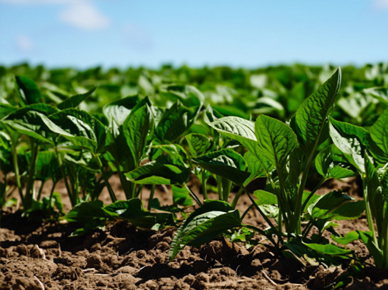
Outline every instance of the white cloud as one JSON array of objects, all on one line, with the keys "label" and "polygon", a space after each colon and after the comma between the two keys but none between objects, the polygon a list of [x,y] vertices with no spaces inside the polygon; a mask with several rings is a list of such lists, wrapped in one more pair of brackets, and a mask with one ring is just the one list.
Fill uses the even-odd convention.
[{"label": "white cloud", "polygon": [[23,52],[30,52],[34,49],[34,45],[32,39],[29,37],[24,35],[20,35],[15,38],[16,42],[17,48]]},{"label": "white cloud", "polygon": [[85,30],[96,30],[103,29],[109,26],[110,22],[109,18],[98,10],[93,4],[91,0],[0,0],[0,3],[4,3],[16,5],[41,5],[60,4],[65,9],[60,12],[59,17],[60,20],[72,26]]},{"label": "white cloud", "polygon": [[71,3],[65,10],[61,12],[59,16],[62,21],[75,27],[86,30],[96,30],[103,29],[109,26],[110,21],[109,18],[104,15],[93,6],[91,2],[87,1],[76,1]]},{"label": "white cloud", "polygon": [[388,9],[388,0],[374,0],[374,7],[380,9]]}]

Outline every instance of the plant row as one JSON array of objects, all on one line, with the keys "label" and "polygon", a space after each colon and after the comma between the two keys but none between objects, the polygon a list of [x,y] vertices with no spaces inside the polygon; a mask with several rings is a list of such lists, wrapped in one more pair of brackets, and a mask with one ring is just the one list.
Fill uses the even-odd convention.
[{"label": "plant row", "polygon": [[[251,239],[255,231],[267,237],[267,245],[277,254],[297,259],[304,265],[337,265],[357,258],[351,250],[341,246],[358,239],[364,242],[378,267],[388,268],[388,110],[383,111],[369,127],[362,127],[335,119],[334,109],[342,78],[339,68],[303,102],[287,122],[260,113],[255,121],[236,116],[225,116],[208,104],[202,92],[190,85],[170,85],[166,91],[169,102],[165,107],[155,105],[151,98],[137,95],[126,97],[104,105],[101,114],[92,114],[80,109],[80,105],[94,94],[94,88],[82,94],[77,94],[57,103],[47,103],[34,81],[22,76],[15,76],[17,106],[4,100],[1,104],[0,163],[3,176],[0,201],[2,206],[13,201],[6,197],[16,189],[26,216],[39,214],[54,217],[63,213],[59,194],[55,192],[55,186],[63,177],[73,209],[61,218],[71,222],[79,222],[83,225],[75,234],[80,234],[97,227],[102,227],[109,221],[120,219],[128,221],[137,227],[157,229],[165,226],[181,224],[171,245],[170,260],[186,245],[198,246],[224,234],[233,241],[255,242]],[[327,179],[341,179],[358,175],[362,179],[364,200],[356,201],[339,190],[321,196],[315,193]],[[353,219],[361,216],[365,211],[370,231],[352,231],[343,237],[336,232],[336,221]],[[171,185],[173,204],[163,207],[154,196],[157,185]],[[264,229],[244,224],[243,219],[249,210],[257,210],[269,225]],[[109,182],[111,174],[117,173],[127,200],[118,200]],[[201,195],[195,193],[186,185],[193,173],[201,180]],[[252,204],[241,214],[235,207],[244,193],[251,199]],[[141,191],[146,184],[152,186],[147,208],[143,207]],[[313,173],[318,173],[320,177],[313,190],[307,192],[306,183]],[[101,191],[106,186],[112,203],[105,205],[99,200]],[[209,200],[208,193],[210,180],[216,184],[217,200]],[[42,189],[47,180],[52,180],[51,196],[42,198]],[[264,180],[266,185],[259,189],[254,187],[256,180]],[[324,231],[329,231],[336,245],[324,237]],[[197,208],[189,214],[187,209],[195,203]],[[36,181],[41,181],[39,190],[34,189]],[[382,107],[385,100],[380,95]],[[232,189],[237,192],[231,196]]]}]

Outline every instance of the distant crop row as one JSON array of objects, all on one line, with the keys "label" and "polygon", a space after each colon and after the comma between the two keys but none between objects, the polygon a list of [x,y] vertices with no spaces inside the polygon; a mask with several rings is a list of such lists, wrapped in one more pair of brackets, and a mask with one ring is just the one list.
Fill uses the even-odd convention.
[{"label": "distant crop row", "polygon": [[[220,68],[195,70],[187,68],[174,69],[167,67],[155,72],[132,70],[125,72],[113,70],[103,73],[99,69],[87,71],[31,69],[25,66],[5,69],[1,80],[0,163],[3,176],[0,199],[2,207],[13,203],[7,196],[17,189],[25,216],[37,215],[79,222],[84,226],[73,234],[81,234],[96,227],[102,227],[110,220],[125,219],[137,227],[157,229],[170,225],[181,225],[174,238],[170,253],[172,260],[185,245],[198,246],[223,234],[233,241],[253,243],[252,234],[255,230],[266,237],[272,250],[279,255],[295,258],[305,266],[318,263],[338,265],[344,261],[358,259],[351,250],[340,246],[359,239],[366,244],[378,267],[388,268],[388,70],[385,63],[358,69],[351,67],[336,70],[303,66],[269,68],[253,71]],[[340,179],[359,175],[362,181],[364,201],[355,201],[340,190],[321,196],[315,192],[327,179]],[[335,230],[337,220],[359,218],[365,212],[369,227],[369,232],[353,231],[342,237]],[[263,229],[243,224],[243,218],[249,210],[257,210],[267,222],[269,228]],[[55,186],[63,177],[73,209],[64,215],[59,194],[55,192]],[[170,185],[173,204],[162,207],[154,195],[157,185]],[[118,200],[109,182],[111,174],[117,173],[127,200]],[[235,208],[242,194],[247,194],[253,203],[242,214]],[[193,192],[187,183],[193,173],[201,180],[201,194]],[[144,209],[140,194],[144,185],[152,185],[148,208]],[[104,186],[108,190],[112,202],[105,206],[98,198]],[[53,181],[51,196],[42,198],[41,190],[48,179]],[[209,179],[214,180],[217,200],[208,199]],[[314,190],[306,191],[306,184],[314,173],[321,177],[313,185]],[[265,187],[252,191],[252,184],[258,179],[267,181]],[[332,232],[336,246],[323,236],[324,231]],[[197,208],[190,215],[187,209],[195,203]],[[35,191],[35,181],[41,181],[40,191]],[[34,78],[36,83],[23,75],[19,72]],[[233,187],[236,191],[230,198]]]}]

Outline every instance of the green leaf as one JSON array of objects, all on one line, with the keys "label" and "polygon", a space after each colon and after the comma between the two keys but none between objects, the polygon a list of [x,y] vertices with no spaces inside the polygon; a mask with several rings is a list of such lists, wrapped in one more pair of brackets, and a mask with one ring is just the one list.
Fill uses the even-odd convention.
[{"label": "green leaf", "polygon": [[79,204],[72,208],[68,214],[62,218],[70,222],[78,222],[85,223],[90,221],[93,219],[103,218],[106,219],[113,218],[117,218],[118,214],[112,211],[106,210],[103,207],[103,202],[99,200],[95,201],[85,202]]},{"label": "green leaf", "polygon": [[350,124],[344,122],[340,122],[330,118],[330,135],[333,142],[339,150],[343,152],[347,160],[361,173],[365,172],[364,167],[364,160],[363,156],[364,151],[369,144],[368,139],[368,131],[367,131],[361,127]]},{"label": "green leaf", "polygon": [[208,137],[204,135],[200,134],[193,133],[185,136],[186,139],[189,147],[189,151],[190,153],[193,157],[197,157],[203,155],[208,151],[211,146],[211,143]]},{"label": "green leaf", "polygon": [[175,235],[172,242],[169,255],[171,262],[182,248],[183,249],[186,245],[199,246],[221,235],[228,230],[237,227],[241,227],[241,221],[238,210],[235,210],[229,206],[226,202],[218,201],[205,201],[202,207],[194,211],[178,230]]},{"label": "green leaf", "polygon": [[297,132],[301,146],[306,150],[306,156],[310,155],[315,149],[319,141],[322,130],[340,87],[341,79],[341,70],[337,68],[337,71],[316,91],[304,101],[297,111],[295,117],[297,128]]},{"label": "green leaf", "polygon": [[55,152],[53,151],[45,150],[47,151],[40,151],[38,154],[38,158],[37,158],[35,167],[36,173],[35,179],[40,180],[46,180],[50,178],[52,178],[53,182],[55,183],[59,181],[62,177],[62,175],[59,164],[58,159]]},{"label": "green leaf", "polygon": [[324,244],[326,245],[321,244],[309,243],[304,243],[304,245],[322,254],[334,256],[344,256],[348,255],[352,253],[352,250],[347,250],[331,244]]},{"label": "green leaf", "polygon": [[356,240],[360,239],[360,237],[357,231],[352,231],[350,232],[349,232],[344,236],[337,237],[333,235],[331,237],[334,241],[343,245],[346,245]]},{"label": "green leaf", "polygon": [[10,114],[18,110],[18,108],[16,107],[14,107],[8,104],[2,103],[0,103],[0,119],[2,119],[9,115]]},{"label": "green leaf", "polygon": [[383,113],[377,120],[369,129],[369,131],[371,138],[383,152],[386,155],[388,155],[388,109],[383,112]]},{"label": "green leaf", "polygon": [[81,94],[75,95],[71,97],[57,105],[57,108],[61,110],[67,109],[70,108],[74,108],[80,105],[80,103],[90,96],[96,89],[97,88],[94,88],[83,94]]},{"label": "green leaf", "polygon": [[383,104],[385,104],[385,106],[388,106],[388,88],[386,87],[374,87],[372,88],[364,89],[364,91],[380,101]]},{"label": "green leaf", "polygon": [[182,184],[189,179],[190,172],[190,168],[180,160],[179,156],[167,155],[161,155],[155,160],[148,163],[143,166],[137,168],[130,172],[125,174],[132,182],[140,184]]},{"label": "green leaf", "polygon": [[134,161],[133,155],[129,147],[123,131],[123,126],[118,126],[114,121],[109,129],[108,127],[107,136],[105,142],[105,147],[108,153],[104,155],[107,160],[113,163],[116,168],[121,172],[128,172],[136,168],[137,162]]},{"label": "green leaf", "polygon": [[167,213],[151,213],[145,210],[141,200],[137,198],[135,198],[125,201],[117,201],[105,207],[104,210],[113,213],[118,214],[120,219],[123,219],[128,221],[133,225],[137,227],[146,228],[152,228],[156,224],[167,224],[172,225],[173,223],[172,215]]},{"label": "green leaf", "polygon": [[31,104],[38,103],[42,102],[42,100],[40,92],[36,84],[31,79],[21,76],[17,76],[15,77],[16,81],[16,85],[18,92],[19,99],[22,106],[26,106]]},{"label": "green leaf", "polygon": [[[266,171],[266,174],[271,171],[273,165],[271,164],[270,160],[259,153],[260,151],[257,141],[255,133],[255,124],[254,122],[237,117],[225,117],[216,120],[208,125],[210,126],[224,135],[239,142],[249,150],[257,159],[260,163],[262,168]],[[260,168],[259,166],[256,168]]]},{"label": "green leaf", "polygon": [[320,198],[313,204],[308,207],[308,212],[313,219],[325,219],[329,220],[333,219],[338,220],[344,220],[353,219],[359,217],[364,212],[365,208],[364,202],[362,201],[353,202],[352,198],[344,194],[340,191],[334,191],[325,195]]},{"label": "green leaf", "polygon": [[135,167],[139,166],[140,161],[145,151],[146,147],[147,140],[153,128],[153,116],[150,109],[148,105],[144,105],[131,113],[124,122],[123,127],[123,131],[129,148],[135,162]]},{"label": "green leaf", "polygon": [[189,193],[186,187],[181,187],[183,188],[173,185],[172,186],[173,200],[174,204],[177,204],[183,206],[192,206],[193,204],[192,198],[191,198]]},{"label": "green leaf", "polygon": [[376,266],[378,267],[382,267],[384,260],[383,261],[384,256],[383,251],[374,243],[374,239],[372,233],[368,231],[369,232],[356,231],[359,233],[360,237],[363,242],[367,247],[370,253],[373,257],[375,261]]},{"label": "green leaf", "polygon": [[250,175],[248,172],[245,172],[246,163],[242,156],[236,152],[230,149],[224,149],[222,150],[208,153],[197,158],[193,158],[193,161],[199,164],[203,168],[215,174],[225,178],[239,185],[243,185],[245,181]]},{"label": "green leaf", "polygon": [[53,144],[52,137],[51,133],[47,126],[49,124],[55,126],[45,115],[39,112],[23,108],[11,114],[1,121],[0,120],[1,125],[5,127],[9,131],[17,132],[17,134],[22,135],[26,135],[30,137],[40,141],[44,143],[48,143]]},{"label": "green leaf", "polygon": [[170,108],[166,110],[158,124],[155,131],[155,135],[159,140],[161,142],[166,142],[164,141],[173,142],[184,133],[184,132],[188,130],[195,121],[197,117],[200,107],[194,109],[188,108],[184,106],[179,102],[174,103]]},{"label": "green leaf", "polygon": [[108,104],[103,107],[103,112],[108,119],[110,124],[114,121],[115,121],[117,125],[122,125],[130,113],[131,111],[136,105],[139,101],[139,97],[136,95],[134,96],[130,96],[113,102]]},{"label": "green leaf", "polygon": [[267,159],[271,160],[280,170],[285,164],[289,155],[299,146],[297,139],[297,137],[290,127],[282,122],[272,118],[264,115],[260,115],[256,121],[255,131],[259,148],[261,154],[265,155]]},{"label": "green leaf", "polygon": [[355,176],[355,172],[353,171],[353,167],[349,165],[347,160],[343,153],[334,145],[330,145],[318,154],[315,160],[315,166],[319,174],[320,174],[326,179],[334,178],[338,179]]},{"label": "green leaf", "polygon": [[75,109],[66,109],[50,116],[50,119],[61,128],[50,128],[55,132],[66,138],[75,145],[88,150],[94,153],[96,153],[105,147],[105,140],[106,136],[105,127],[100,121],[89,114],[87,112]]},{"label": "green leaf", "polygon": [[278,201],[277,196],[269,192],[262,190],[258,190],[254,192],[255,197],[256,195],[257,200],[255,201],[257,205],[273,205],[278,203]]}]

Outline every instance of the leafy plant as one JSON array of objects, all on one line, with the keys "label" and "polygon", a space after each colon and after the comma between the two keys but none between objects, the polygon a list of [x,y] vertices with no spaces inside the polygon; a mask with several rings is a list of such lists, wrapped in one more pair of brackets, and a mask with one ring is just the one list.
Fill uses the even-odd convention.
[{"label": "leafy plant", "polygon": [[362,180],[365,208],[369,228],[369,232],[365,232],[349,233],[343,241],[348,242],[359,238],[366,244],[378,267],[388,268],[388,195],[388,136],[388,110],[386,110],[368,130],[351,124],[330,119],[330,134],[334,143],[343,154],[347,162],[356,169]]}]

